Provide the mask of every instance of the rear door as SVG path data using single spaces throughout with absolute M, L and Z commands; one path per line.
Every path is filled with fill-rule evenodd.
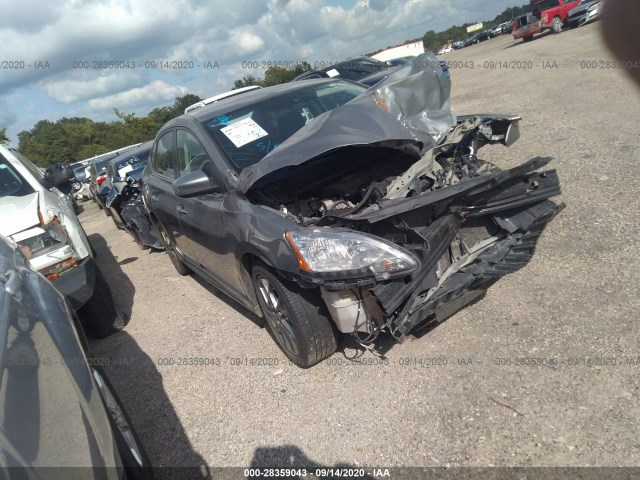
M 163 134 L 154 145 L 149 159 L 151 174 L 145 179 L 147 203 L 149 209 L 158 219 L 161 225 L 167 232 L 181 252 L 183 247 L 182 233 L 176 213 L 178 197 L 174 193 L 172 183 L 176 178 L 175 157 L 175 129 L 170 129 Z

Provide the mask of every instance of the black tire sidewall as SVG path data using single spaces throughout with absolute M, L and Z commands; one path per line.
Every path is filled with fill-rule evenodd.
M 171 243 L 171 238 L 165 228 L 162 224 L 158 223 L 157 226 L 161 243 L 162 243 L 169 258 L 174 267 L 179 274 L 183 276 L 189 275 L 192 271 L 180 260 Z M 168 241 L 164 239 L 168 239 Z
M 280 278 L 266 265 L 259 263 L 252 268 L 252 279 L 259 304 L 265 318 L 265 323 L 273 339 L 284 354 L 296 365 L 302 368 L 307 368 L 316 364 L 332 354 L 337 349 L 337 342 L 338 332 L 326 309 L 324 302 L 321 298 L 311 298 L 315 292 L 310 292 L 303 293 L 301 288 L 292 283 Z M 282 347 L 267 318 L 265 311 L 264 301 L 257 285 L 258 276 L 264 276 L 276 290 L 284 306 L 288 318 L 293 328 L 299 353 L 298 357 L 293 357 Z M 324 334 L 312 330 L 309 322 L 304 328 L 301 324 L 301 320 L 295 313 L 296 309 L 291 304 L 296 301 L 312 305 L 320 310 L 319 321 L 326 322 Z M 315 335 L 327 335 L 322 339 L 325 343 L 333 341 L 333 346 L 324 354 L 319 354 L 311 347 L 318 345 L 312 345 L 313 340 L 310 336 Z M 327 337 L 333 336 L 332 340 Z

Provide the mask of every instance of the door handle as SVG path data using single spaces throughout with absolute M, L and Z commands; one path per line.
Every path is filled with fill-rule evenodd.
M 186 215 L 188 212 L 182 205 L 178 205 L 177 208 L 178 213 Z

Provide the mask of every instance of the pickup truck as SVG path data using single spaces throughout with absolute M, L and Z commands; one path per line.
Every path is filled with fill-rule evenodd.
M 538 0 L 533 5 L 531 13 L 515 18 L 513 22 L 513 31 L 514 39 L 521 39 L 525 42 L 532 40 L 534 35 L 542 32 L 547 29 L 551 29 L 555 33 L 560 33 L 564 22 L 567 17 L 569 11 L 576 7 L 580 2 L 580 0 Z

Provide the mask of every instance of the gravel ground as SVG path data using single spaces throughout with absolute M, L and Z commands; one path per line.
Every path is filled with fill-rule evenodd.
M 134 242 L 89 201 L 80 217 L 99 255 L 98 259 L 121 305 L 132 317 L 125 331 L 91 344 L 97 356 L 107 359 L 107 371 L 121 397 L 154 465 L 161 466 L 410 466 L 635 466 L 640 464 L 640 346 L 638 326 L 640 272 L 638 257 L 640 230 L 638 160 L 639 91 L 619 69 L 606 67 L 610 57 L 596 24 L 554 35 L 547 35 L 525 45 L 506 35 L 447 55 L 453 79 L 452 103 L 457 113 L 503 112 L 521 114 L 521 139 L 512 148 L 484 147 L 483 157 L 507 168 L 536 155 L 555 156 L 567 208 L 546 228 L 533 261 L 523 270 L 503 278 L 482 299 L 423 336 L 397 345 L 384 338 L 381 346 L 389 348 L 384 359 L 355 350 L 349 343 L 339 353 L 314 368 L 303 370 L 288 364 L 257 318 L 193 276 L 180 277 L 164 254 L 138 250 Z M 165 366 L 162 359 L 209 358 L 213 365 Z M 599 69 L 586 68 L 585 60 L 594 60 Z M 263 365 L 250 365 L 252 358 L 264 359 Z

